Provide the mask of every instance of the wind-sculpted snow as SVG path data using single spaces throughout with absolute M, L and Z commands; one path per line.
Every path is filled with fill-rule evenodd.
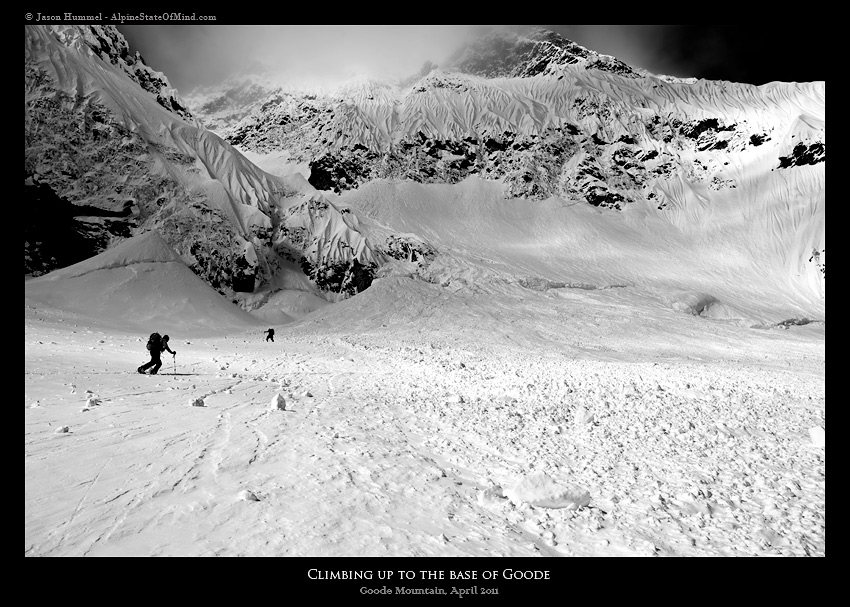
M 729 231 L 740 254 L 773 269 L 791 289 L 816 302 L 823 297 L 823 207 L 825 144 L 825 83 L 772 83 L 760 86 L 727 82 L 664 78 L 637 71 L 630 73 L 599 69 L 594 54 L 545 33 L 517 35 L 496 34 L 464 50 L 453 64 L 423 71 L 421 78 L 403 88 L 367 81 L 352 84 L 331 96 L 286 94 L 280 102 L 271 102 L 233 129 L 227 137 L 240 147 L 262 154 L 285 148 L 294 163 L 309 164 L 310 182 L 319 189 L 342 193 L 381 179 L 457 184 L 472 176 L 502 184 L 504 196 L 539 201 L 552 197 L 609 210 L 644 209 L 702 242 L 709 242 L 719 230 Z M 539 55 L 541 70 L 530 68 Z M 412 222 L 405 226 L 411 233 L 419 230 Z
M 812 255 L 824 251 L 823 221 L 824 83 L 772 83 L 761 87 L 727 82 L 689 81 L 597 69 L 581 58 L 556 64 L 533 76 L 489 78 L 483 72 L 463 73 L 465 62 L 430 71 L 408 88 L 395 90 L 370 84 L 330 98 L 288 96 L 285 104 L 272 104 L 240 124 L 229 135 L 230 141 L 261 154 L 286 148 L 294 162 L 310 164 L 310 182 L 320 189 L 341 192 L 362 187 L 377 179 L 456 184 L 471 176 L 502 183 L 504 195 L 533 201 L 554 197 L 621 212 L 630 207 L 648 208 L 659 217 L 697 238 L 730 228 L 741 236 L 739 247 L 748 248 L 753 259 L 771 265 L 793 289 L 816 301 L 824 296 L 823 275 Z M 752 217 L 765 230 L 757 233 L 744 220 Z M 795 170 L 786 180 L 779 172 Z M 820 172 L 801 171 L 811 165 Z

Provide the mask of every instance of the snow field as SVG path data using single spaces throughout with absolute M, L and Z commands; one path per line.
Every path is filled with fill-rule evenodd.
M 180 352 L 176 376 L 166 361 L 159 377 L 135 374 L 144 346 L 139 336 L 57 322 L 55 316 L 27 314 L 25 419 L 26 483 L 26 555 L 383 555 L 387 556 L 486 555 L 824 555 L 825 453 L 809 437 L 809 427 L 824 427 L 824 378 L 811 366 L 760 362 L 759 348 L 702 361 L 656 357 L 644 362 L 571 357 L 551 348 L 531 349 L 467 334 L 380 330 L 343 331 L 307 321 L 277 329 L 276 343 L 264 342 L 261 331 L 172 342 Z M 571 488 L 588 493 L 590 502 L 580 507 L 541 507 L 504 497 L 545 473 L 555 493 Z M 792 331 L 772 332 L 765 345 L 795 345 Z M 271 410 L 269 404 L 279 394 L 286 400 L 286 410 Z M 94 399 L 101 403 L 82 413 L 80 406 Z M 196 397 L 205 399 L 203 409 L 189 406 Z
M 442 419 L 447 427 L 433 442 L 465 469 L 501 471 L 491 484 L 507 487 L 537 470 L 591 491 L 591 508 L 571 513 L 547 510 L 545 518 L 588 519 L 592 534 L 631 549 L 639 537 L 650 540 L 660 554 L 694 554 L 819 553 L 823 548 L 823 452 L 810 443 L 806 428 L 823 413 L 818 379 L 788 378 L 778 373 L 742 373 L 737 365 L 642 364 L 589 361 L 534 361 L 534 356 L 504 356 L 488 351 L 486 359 L 448 370 L 455 353 L 436 354 L 442 373 L 423 371 L 419 381 L 409 380 L 417 394 L 408 399 L 421 411 Z M 453 378 L 444 385 L 448 395 L 480 383 L 457 378 L 458 374 L 472 375 L 496 388 L 482 395 L 461 395 L 461 406 L 447 405 L 426 395 L 435 388 L 433 378 Z M 532 522 L 531 528 L 554 533 L 576 553 L 595 554 L 570 524 L 561 527 Z M 575 423 L 572 413 L 580 409 L 593 410 L 592 423 Z M 523 523 L 522 511 L 509 510 L 508 520 Z M 423 360 L 414 356 L 412 370 L 423 367 Z M 474 456 L 474 463 L 462 458 Z

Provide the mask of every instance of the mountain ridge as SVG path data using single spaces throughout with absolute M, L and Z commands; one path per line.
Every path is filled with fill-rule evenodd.
M 198 125 L 218 106 L 213 91 L 188 120 L 131 77 L 136 71 L 112 62 L 115 52 L 80 44 L 64 60 L 77 68 L 58 71 L 43 59 L 44 31 L 28 32 L 27 179 L 53 187 L 73 204 L 132 213 L 122 230 L 158 230 L 197 274 L 229 298 L 294 282 L 278 276 L 306 276 L 316 293 L 350 295 L 368 287 L 382 265 L 414 257 L 426 266 L 454 245 L 412 226 L 391 228 L 386 215 L 367 216 L 345 197 L 371 183 L 462 184 L 473 178 L 494 184 L 505 198 L 569 206 L 577 204 L 622 216 L 622 228 L 639 231 L 644 217 L 689 235 L 695 242 L 734 241 L 718 232 L 717 223 L 733 227 L 735 254 L 770 268 L 777 280 L 820 309 L 824 291 L 824 241 L 825 83 L 772 83 L 762 86 L 658 77 L 632 68 L 549 33 L 491 35 L 496 55 L 517 46 L 526 52 L 506 54 L 486 72 L 487 45 L 462 48 L 446 66 L 424 65 L 416 78 L 401 85 L 357 78 L 335 91 L 320 93 L 226 84 L 227 111 L 252 110 L 219 134 Z M 82 112 L 85 126 L 73 153 L 53 151 Z M 91 56 L 113 66 L 124 76 L 90 70 Z M 120 170 L 101 157 L 132 152 Z M 91 36 L 52 32 L 55 41 L 85 40 Z M 109 175 L 122 174 L 122 192 L 110 190 Z M 123 232 L 100 238 L 107 247 L 127 236 Z M 271 173 L 257 167 L 266 158 L 286 158 L 265 164 Z M 46 135 L 57 140 L 52 149 L 44 145 Z M 133 86 L 152 96 L 145 102 Z M 751 231 L 750 243 L 738 235 Z

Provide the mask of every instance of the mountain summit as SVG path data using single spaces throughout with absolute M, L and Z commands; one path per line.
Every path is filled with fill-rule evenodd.
M 605 69 L 623 75 L 638 77 L 639 73 L 624 63 L 608 55 L 602 55 L 566 39 L 554 32 L 533 26 L 508 29 L 496 29 L 467 44 L 451 56 L 445 67 L 467 74 L 489 78 L 522 78 L 545 74 L 557 74 L 560 68 L 570 65 L 583 65 L 588 68 Z

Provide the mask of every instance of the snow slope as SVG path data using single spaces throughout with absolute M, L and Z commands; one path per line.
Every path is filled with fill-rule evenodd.
M 261 309 L 282 315 L 253 322 L 194 277 L 154 232 L 127 241 L 106 254 L 25 283 L 25 556 L 716 556 L 825 555 L 825 450 L 815 439 L 825 427 L 825 323 L 770 323 L 759 330 L 694 312 L 711 299 L 692 294 L 669 301 L 639 285 L 570 282 L 546 256 L 504 252 L 532 246 L 521 228 L 536 231 L 548 220 L 519 222 L 512 202 L 490 208 L 491 224 L 476 233 L 468 223 L 470 250 L 455 247 L 423 263 L 400 259 L 386 265 L 368 290 L 334 305 L 271 299 Z M 460 186 L 417 186 L 403 215 L 438 231 L 440 210 L 461 205 L 487 186 L 466 182 Z M 177 355 L 154 378 L 133 372 L 145 360 L 144 341 L 152 330 L 168 333 Z M 644 258 L 632 255 L 599 265 L 639 277 Z M 396 224 L 402 220 L 376 204 L 368 211 Z M 499 230 L 503 247 L 496 248 L 484 229 Z M 264 341 L 268 324 L 276 329 L 275 343 Z M 300 302 L 300 319 L 283 316 Z
M 25 290 L 25 556 L 187 555 L 348 556 L 650 556 L 825 555 L 825 451 L 811 440 L 809 430 L 825 428 L 824 325 L 820 323 L 755 330 L 655 307 L 626 289 L 492 289 L 485 293 L 390 275 L 361 294 L 276 328 L 275 343 L 264 341 L 263 327 L 224 327 L 216 309 L 200 306 L 191 320 L 180 313 L 133 330 L 127 320 L 147 315 L 149 299 L 129 298 L 122 310 L 101 304 L 97 320 L 47 305 L 43 288 Z M 167 331 L 178 354 L 155 378 L 133 372 L 145 360 L 144 343 L 151 330 Z M 85 277 L 116 268 L 53 281 L 63 300 L 92 301 Z M 198 299 L 191 283 L 179 284 L 164 302 Z
M 824 300 L 804 288 L 789 288 L 800 280 L 785 247 L 793 247 L 800 232 L 786 217 L 764 211 L 743 214 L 739 208 L 718 205 L 711 212 L 712 221 L 671 223 L 652 211 L 632 207 L 617 215 L 553 198 L 538 203 L 504 197 L 499 186 L 472 177 L 455 186 L 391 181 L 377 181 L 337 197 L 337 203 L 400 233 L 420 233 L 440 254 L 418 272 L 422 278 L 458 288 L 460 284 L 486 292 L 504 284 L 551 287 L 622 288 L 638 292 L 646 299 L 664 307 L 684 293 L 707 293 L 715 297 L 714 318 L 724 318 L 749 326 L 773 323 L 793 317 L 824 318 Z M 822 227 L 822 215 L 814 223 Z M 801 219 L 804 226 L 811 219 Z

